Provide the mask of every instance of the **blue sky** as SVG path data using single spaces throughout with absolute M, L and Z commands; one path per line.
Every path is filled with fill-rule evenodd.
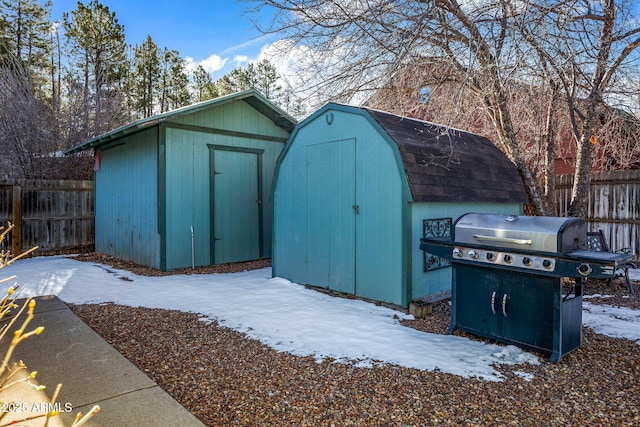
M 263 48 L 275 40 L 268 40 L 258 31 L 248 17 L 243 16 L 243 5 L 233 0 L 108 0 L 99 1 L 114 12 L 120 24 L 124 25 L 127 43 L 132 45 L 141 44 L 149 34 L 159 47 L 177 50 L 181 56 L 197 64 L 201 63 L 217 79 L 238 65 L 246 65 L 247 61 L 256 59 Z M 76 9 L 78 0 L 53 0 L 52 20 L 62 21 L 62 14 Z M 88 4 L 90 0 L 83 0 L 82 4 Z

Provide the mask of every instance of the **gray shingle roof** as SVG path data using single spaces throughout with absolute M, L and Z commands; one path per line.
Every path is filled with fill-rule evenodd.
M 515 166 L 490 140 L 479 135 L 423 121 L 366 108 L 362 108 L 377 122 L 398 146 L 414 202 L 505 202 L 526 203 L 527 197 L 524 186 Z

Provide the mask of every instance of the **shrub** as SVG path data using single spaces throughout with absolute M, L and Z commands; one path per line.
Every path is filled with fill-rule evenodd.
M 8 287 L 6 294 L 0 301 L 0 323 L 5 319 L 10 320 L 0 328 L 0 354 L 4 353 L 4 357 L 0 366 L 0 392 L 8 391 L 10 397 L 12 391 L 21 386 L 29 386 L 38 391 L 44 390 L 45 386 L 35 384 L 31 381 L 37 377 L 37 371 L 29 372 L 23 361 L 13 362 L 11 361 L 14 350 L 20 343 L 31 336 L 41 334 L 44 330 L 44 326 L 37 327 L 27 332 L 27 328 L 33 319 L 36 302 L 33 298 L 27 298 L 20 306 L 16 302 L 19 296 L 18 285 Z M 21 403 L 13 401 L 9 402 L 0 402 L 0 426 L 13 425 L 39 418 L 44 418 L 44 427 L 48 425 L 50 418 L 59 414 L 61 406 L 56 401 L 62 385 L 58 384 L 49 402 L 39 406 L 49 409 L 46 413 L 28 417 L 28 411 L 25 411 L 25 418 L 18 420 L 13 420 L 4 425 L 3 419 L 11 412 L 11 408 L 29 409 L 23 407 Z M 35 247 L 14 257 L 8 248 L 0 250 L 0 270 L 34 251 L 38 248 Z M 71 427 L 78 427 L 84 424 L 99 411 L 100 407 L 96 405 L 85 415 L 78 413 Z M 0 226 L 0 249 L 6 242 L 7 238 L 14 226 L 9 222 L 6 226 Z M 8 345 L 4 339 L 6 334 L 11 328 L 26 311 L 26 315 L 20 327 L 13 332 L 13 336 Z M 0 279 L 0 284 L 15 280 L 15 276 Z

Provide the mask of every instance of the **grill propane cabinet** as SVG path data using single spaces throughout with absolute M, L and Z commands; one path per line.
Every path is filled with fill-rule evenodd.
M 519 216 L 471 213 L 462 216 L 454 223 L 453 236 L 445 238 L 421 238 L 420 250 L 452 261 L 452 307 L 450 333 L 457 329 L 546 354 L 554 362 L 560 361 L 561 357 L 582 344 L 582 288 L 586 278 L 609 278 L 613 276 L 617 265 L 630 260 L 634 255 L 598 252 L 585 250 L 587 235 L 586 222 L 576 218 Z M 564 277 L 575 278 L 575 284 L 564 293 L 562 281 Z

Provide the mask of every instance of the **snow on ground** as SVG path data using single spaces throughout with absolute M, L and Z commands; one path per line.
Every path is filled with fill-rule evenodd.
M 583 324 L 589 327 L 598 333 L 614 337 L 623 338 L 634 340 L 640 345 L 640 310 L 635 310 L 624 307 L 619 307 L 589 303 L 583 300 Z M 640 280 L 640 269 L 629 269 L 629 278 L 634 281 Z M 606 297 L 601 295 L 595 295 L 593 296 Z M 636 290 L 639 291 L 638 287 L 636 284 Z
M 14 275 L 22 290 L 21 296 L 57 295 L 63 301 L 74 304 L 114 302 L 118 304 L 196 312 L 225 326 L 242 332 L 277 350 L 301 356 L 312 356 L 319 360 L 331 358 L 364 366 L 380 363 L 392 364 L 423 370 L 437 370 L 467 377 L 480 377 L 491 380 L 500 380 L 501 376 L 491 365 L 499 363 L 505 364 L 540 363 L 537 357 L 516 347 L 489 344 L 457 336 L 424 333 L 401 325 L 398 320 L 412 317 L 402 312 L 362 301 L 338 298 L 311 290 L 282 278 L 271 278 L 271 268 L 230 274 L 180 275 L 157 277 L 138 276 L 132 273 L 102 265 L 82 262 L 63 257 L 37 257 L 20 261 L 2 270 L 1 278 Z M 638 339 L 639 311 L 617 309 L 585 304 L 585 323 L 599 332 Z
M 598 333 L 613 337 L 624 338 L 637 341 L 640 345 L 640 310 L 635 310 L 624 307 L 619 307 L 588 303 L 590 302 L 583 302 L 583 324 L 589 327 Z
M 640 268 L 636 269 L 629 269 L 628 271 L 630 280 L 636 281 L 640 280 Z

